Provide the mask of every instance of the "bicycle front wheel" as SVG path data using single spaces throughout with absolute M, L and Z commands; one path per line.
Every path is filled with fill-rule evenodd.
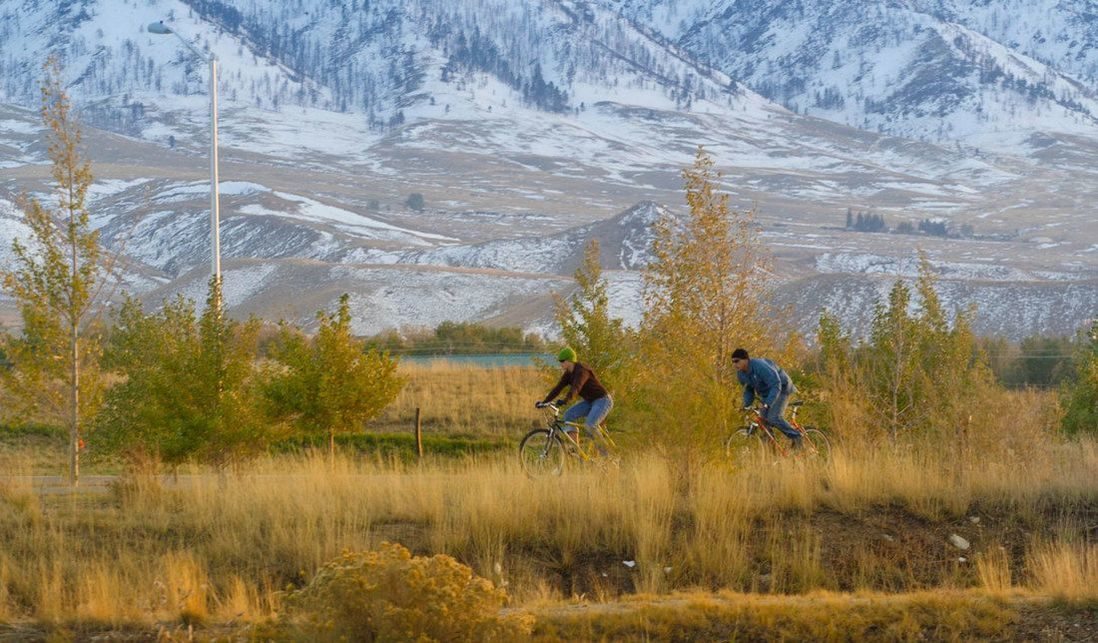
M 738 463 L 745 462 L 754 453 L 760 450 L 763 444 L 760 430 L 751 430 L 747 428 L 740 428 L 732 433 L 725 442 L 725 452 L 727 457 L 732 461 Z
M 826 435 L 817 429 L 810 427 L 806 427 L 803 433 L 803 444 L 805 456 L 823 461 L 829 461 L 831 456 L 831 447 L 830 442 Z
M 534 429 L 525 435 L 519 446 L 520 463 L 525 473 L 532 477 L 539 477 L 549 475 L 560 475 L 563 470 L 566 454 L 558 436 L 552 434 L 546 429 Z

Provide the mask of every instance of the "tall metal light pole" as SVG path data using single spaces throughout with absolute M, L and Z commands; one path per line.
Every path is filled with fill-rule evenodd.
M 154 34 L 163 35 L 171 34 L 177 37 L 194 55 L 208 62 L 210 74 L 209 83 L 211 123 L 210 162 L 211 184 L 211 219 L 212 275 L 220 289 L 221 281 L 220 257 L 218 165 L 217 84 L 217 58 L 213 53 L 205 54 L 167 25 L 162 21 L 148 24 L 147 31 Z M 220 297 L 217 304 L 220 309 Z

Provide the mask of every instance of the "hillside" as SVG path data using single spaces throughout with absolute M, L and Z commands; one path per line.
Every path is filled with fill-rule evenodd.
M 952 2 L 906 3 L 859 13 L 844 3 L 580 1 L 512 3 L 301 2 L 293 7 L 248 2 L 92 0 L 70 3 L 0 1 L 0 193 L 0 262 L 8 262 L 20 194 L 44 191 L 44 151 L 34 106 L 40 62 L 51 52 L 63 56 L 69 90 L 89 128 L 88 149 L 98 181 L 91 208 L 109 246 L 126 254 L 126 286 L 154 302 L 177 291 L 200 298 L 208 266 L 205 166 L 208 123 L 205 68 L 172 39 L 143 32 L 144 25 L 163 18 L 221 60 L 222 245 L 230 310 L 307 321 L 344 291 L 351 292 L 362 332 L 447 319 L 504 321 L 549 331 L 549 291 L 566 290 L 580 250 L 590 237 L 601 240 L 618 313 L 635 320 L 647 227 L 656 211 L 682 212 L 679 172 L 702 144 L 717 160 L 736 208 L 757 207 L 764 239 L 776 256 L 780 296 L 796 304 L 797 326 L 808 331 L 822 307 L 841 308 L 850 325 L 864 325 L 875 297 L 924 249 L 946 282 L 950 306 L 977 305 L 987 331 L 1018 337 L 1037 332 L 1072 332 L 1094 314 L 1098 230 L 1089 220 L 1098 137 L 1090 117 L 1094 71 L 1086 43 L 1093 29 L 1087 14 L 1049 4 L 1003 21 L 1014 0 L 978 8 Z M 891 228 L 931 220 L 944 224 L 951 237 L 861 233 L 842 227 L 847 209 L 881 214 Z M 411 193 L 425 196 L 422 212 L 405 207 Z M 10 303 L 0 299 L 0 316 L 11 318 Z

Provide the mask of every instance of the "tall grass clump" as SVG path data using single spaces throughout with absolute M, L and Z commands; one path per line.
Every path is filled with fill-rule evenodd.
M 977 555 L 976 559 L 977 571 L 981 588 L 992 594 L 1001 594 L 1013 589 L 1013 579 L 1010 559 L 1004 547 L 999 545 Z
M 1036 591 L 1062 600 L 1075 601 L 1098 602 L 1098 544 L 1070 540 L 1051 543 L 1040 543 L 1032 548 L 1027 557 L 1027 568 L 1032 578 L 1032 585 Z

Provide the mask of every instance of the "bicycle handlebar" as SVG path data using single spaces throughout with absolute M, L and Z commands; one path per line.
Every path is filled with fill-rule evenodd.
M 537 402 L 535 405 L 536 408 L 541 409 L 548 409 L 555 415 L 559 415 L 560 411 L 560 407 L 554 402 Z

